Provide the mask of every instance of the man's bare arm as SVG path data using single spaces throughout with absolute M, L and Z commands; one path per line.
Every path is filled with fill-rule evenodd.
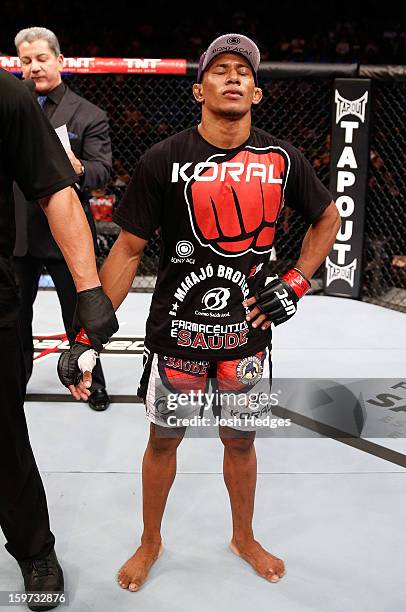
M 317 221 L 310 226 L 303 240 L 301 250 L 300 256 L 295 266 L 300 269 L 307 278 L 311 278 L 323 262 L 331 250 L 341 225 L 341 220 L 340 215 L 334 202 L 331 202 Z
M 87 289 L 99 286 L 100 282 L 97 272 L 92 236 L 87 219 L 77 195 L 72 187 L 68 187 L 40 200 L 40 204 L 47 217 L 52 234 L 61 250 L 71 273 L 78 292 Z
M 131 287 L 139 265 L 144 248 L 147 243 L 147 240 L 142 239 L 122 229 L 119 235 L 111 250 L 100 272 L 100 277 L 104 291 L 111 301 L 115 310 L 118 308 L 127 295 Z
M 334 202 L 332 201 L 319 218 L 309 228 L 303 240 L 300 256 L 295 266 L 308 278 L 310 279 L 315 272 L 320 266 L 330 252 L 335 240 L 341 224 L 340 215 Z M 257 300 L 255 296 L 243 301 L 243 305 L 247 307 L 253 306 L 246 318 L 252 322 L 253 327 L 261 327 L 262 331 L 268 329 L 271 324 L 271 319 L 261 312 L 260 308 L 256 306 Z M 304 283 L 309 284 L 299 275 L 298 275 Z

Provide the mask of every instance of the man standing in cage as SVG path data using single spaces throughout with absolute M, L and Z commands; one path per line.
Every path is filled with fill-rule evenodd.
M 226 34 L 214 40 L 200 59 L 193 96 L 201 106 L 201 122 L 151 147 L 140 159 L 114 218 L 122 230 L 101 271 L 102 285 L 117 309 L 130 289 L 146 244 L 157 228 L 161 227 L 162 251 L 158 275 L 146 328 L 144 368 L 138 393 L 143 398 L 150 423 L 150 435 L 142 466 L 144 527 L 139 548 L 117 573 L 121 588 L 137 591 L 145 580 L 152 564 L 162 552 L 161 523 L 168 495 L 176 474 L 176 452 L 186 428 L 177 422 L 185 411 L 162 400 L 162 389 L 173 392 L 205 390 L 209 378 L 220 391 L 248 391 L 265 379 L 269 387 L 271 376 L 270 347 L 272 322 L 277 325 L 287 321 L 296 312 L 297 302 L 310 288 L 309 280 L 330 252 L 340 225 L 339 214 L 329 192 L 317 178 L 310 164 L 296 148 L 251 125 L 251 108 L 261 102 L 262 92 L 256 79 L 261 56 L 255 43 L 244 35 Z M 269 552 L 255 539 L 252 525 L 256 479 L 255 427 L 247 425 L 226 403 L 216 407 L 217 414 L 227 418 L 227 425 L 218 427 L 224 448 L 224 478 L 230 499 L 233 527 L 230 549 L 250 564 L 259 575 L 272 582 L 278 581 L 285 573 L 284 562 Z M 272 248 L 276 222 L 286 200 L 301 214 L 309 225 L 296 266 L 266 285 L 266 265 Z M 59 376 L 72 393 L 86 394 L 85 385 L 92 375 L 82 370 L 82 380 L 77 384 L 78 360 L 90 347 L 77 344 L 59 362 Z M 187 407 L 188 416 L 201 413 L 201 406 Z M 271 413 L 269 405 L 261 414 Z
M 14 39 L 24 78 L 33 79 L 38 102 L 54 128 L 66 125 L 71 149 L 67 153 L 77 178 L 78 192 L 91 229 L 96 248 L 96 229 L 89 203 L 90 190 L 104 186 L 108 182 L 112 165 L 111 144 L 107 117 L 105 112 L 71 90 L 61 79 L 63 60 L 58 40 L 53 31 L 40 27 L 31 27 L 20 31 Z M 73 280 L 62 254 L 51 233 L 45 214 L 36 201 L 26 201 L 21 191 L 15 187 L 16 212 L 16 238 L 14 266 L 17 272 L 21 295 L 21 302 L 19 319 L 28 382 L 33 370 L 33 351 L 32 330 L 33 304 L 37 295 L 39 279 L 44 265 L 53 280 L 61 306 L 63 321 L 69 341 L 73 342 L 75 335 L 72 325 L 76 298 Z M 108 409 L 109 401 L 102 367 L 99 359 L 94 370 L 89 406 L 97 411 Z

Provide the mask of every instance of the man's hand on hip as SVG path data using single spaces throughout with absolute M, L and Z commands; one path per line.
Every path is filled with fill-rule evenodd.
M 297 304 L 299 300 L 310 288 L 310 282 L 298 269 L 293 268 L 280 278 L 272 279 L 265 287 L 261 289 L 252 297 L 243 302 L 244 307 L 254 306 L 247 316 L 247 321 L 251 321 L 254 328 L 259 327 L 263 330 L 268 329 L 272 322 L 276 326 L 290 319 L 297 312 Z

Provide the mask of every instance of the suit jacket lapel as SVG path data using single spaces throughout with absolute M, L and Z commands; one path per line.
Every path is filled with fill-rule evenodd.
M 54 128 L 56 128 L 68 123 L 76 111 L 77 108 L 80 103 L 80 99 L 77 99 L 72 93 L 70 89 L 66 85 L 66 90 L 51 119 L 51 123 Z

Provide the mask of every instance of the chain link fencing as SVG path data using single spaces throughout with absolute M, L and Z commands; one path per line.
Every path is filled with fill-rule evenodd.
M 373 114 L 370 147 L 370 161 L 365 224 L 365 245 L 363 299 L 387 307 L 406 312 L 406 129 L 405 118 L 406 108 L 406 81 L 385 82 L 375 81 L 373 87 Z
M 405 206 L 406 182 L 404 170 L 406 159 L 405 125 L 402 118 L 406 109 L 406 83 L 394 81 L 389 83 L 375 82 L 373 133 L 370 152 L 371 159 L 366 213 L 363 299 L 401 310 L 406 311 L 406 211 Z M 89 74 L 67 76 L 64 81 L 77 93 L 106 110 L 110 120 L 113 155 L 113 175 L 104 193 L 115 196 L 115 206 L 119 203 L 137 161 L 141 154 L 155 143 L 198 122 L 201 110 L 192 96 L 193 77 L 158 75 Z M 260 105 L 253 109 L 253 123 L 277 137 L 288 141 L 300 149 L 309 160 L 322 182 L 329 187 L 330 136 L 333 78 L 305 78 L 273 79 L 266 75 L 260 82 L 265 96 Z M 298 257 L 306 225 L 287 203 L 276 231 L 275 250 L 269 265 L 270 273 L 281 273 L 293 265 Z M 150 241 L 144 253 L 134 286 L 135 291 L 153 291 L 159 261 L 160 241 L 158 232 Z M 117 228 L 101 222 L 98 226 L 99 264 L 105 258 L 117 235 Z M 315 275 L 313 285 L 316 290 L 322 290 L 322 267 Z

